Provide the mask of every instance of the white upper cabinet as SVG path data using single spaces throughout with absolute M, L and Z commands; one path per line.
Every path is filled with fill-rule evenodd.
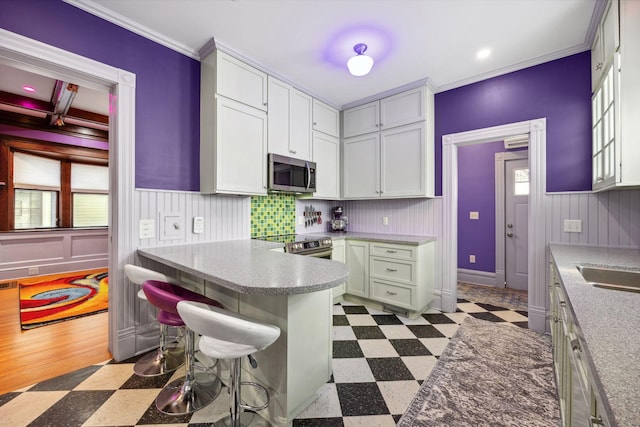
M 215 86 L 214 91 L 218 94 L 258 109 L 265 111 L 267 110 L 267 74 L 236 59 L 220 51 L 216 50 L 211 54 L 217 57 L 215 75 Z
M 591 51 L 592 77 L 592 92 L 595 92 L 599 82 L 603 79 L 613 62 L 614 53 L 618 51 L 620 44 L 619 11 L 619 7 L 618 0 L 610 0 L 607 4 L 601 22 L 597 28 Z
M 267 133 L 266 94 L 266 75 L 255 69 L 219 51 L 215 51 L 201 60 L 200 157 L 200 192 L 211 193 L 249 195 L 266 195 Z
M 384 130 L 408 124 L 426 120 L 427 109 L 426 96 L 426 87 L 421 87 L 416 89 L 405 92 L 392 96 L 380 100 L 380 129 Z
M 311 140 L 312 98 L 280 80 L 268 76 L 268 152 L 311 161 Z
M 375 130 L 353 136 L 343 138 L 343 198 L 349 199 L 433 197 L 434 193 L 433 93 L 425 86 L 344 111 L 343 115 L 345 136 L 348 129 L 352 132 L 361 132 L 366 128 Z M 381 121 L 373 120 L 379 107 Z
M 340 116 L 339 111 L 315 99 L 313 101 L 313 130 L 321 132 L 334 137 L 339 138 L 340 126 Z
M 314 198 L 330 200 L 336 200 L 340 198 L 340 152 L 339 139 L 321 132 L 315 131 L 313 134 L 313 160 L 316 164 L 316 190 L 313 196 Z
M 604 190 L 616 188 L 630 188 L 640 186 L 640 119 L 640 104 L 638 100 L 640 96 L 640 9 L 636 0 L 613 0 L 608 3 L 599 28 L 601 40 L 594 43 L 594 47 L 601 46 L 602 56 L 602 72 L 595 84 L 592 100 L 592 147 L 593 165 L 592 186 L 593 190 Z M 592 52 L 592 57 L 598 53 Z
M 373 102 L 349 109 L 343 112 L 343 138 L 347 138 L 368 133 L 379 131 L 379 101 L 375 101 Z

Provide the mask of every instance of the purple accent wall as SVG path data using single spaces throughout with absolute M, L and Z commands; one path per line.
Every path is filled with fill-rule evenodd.
M 459 166 L 458 179 L 458 268 L 491 272 L 495 272 L 495 154 L 505 151 L 503 141 L 460 147 L 458 151 L 458 162 Z M 479 220 L 468 219 L 471 211 L 479 211 Z M 469 263 L 469 256 L 472 254 L 476 255 L 476 264 Z M 463 167 L 472 163 L 474 167 Z
M 195 60 L 58 0 L 3 0 L 0 16 L 0 27 L 22 35 L 136 74 L 136 187 L 153 189 L 199 191 L 199 118 L 200 62 Z
M 435 129 L 436 195 L 442 195 L 442 135 L 546 117 L 547 129 L 547 192 L 591 190 L 591 94 L 590 51 L 581 53 L 441 93 L 435 94 Z M 461 163 L 458 170 L 468 167 Z

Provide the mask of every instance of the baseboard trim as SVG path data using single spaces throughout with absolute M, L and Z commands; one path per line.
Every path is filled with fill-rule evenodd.
M 462 282 L 467 283 L 488 286 L 495 287 L 496 281 L 496 273 L 466 269 L 459 268 L 457 272 L 457 278 L 458 282 Z

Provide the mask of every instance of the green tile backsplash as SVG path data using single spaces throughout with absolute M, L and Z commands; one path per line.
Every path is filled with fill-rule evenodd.
M 251 196 L 251 237 L 258 237 L 271 236 L 283 234 L 295 234 L 296 199 L 294 195 L 274 193 L 267 196 Z

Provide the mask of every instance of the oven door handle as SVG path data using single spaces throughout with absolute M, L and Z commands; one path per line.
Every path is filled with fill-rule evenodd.
M 311 172 L 309 162 L 305 162 L 306 167 L 307 171 L 307 181 L 306 190 L 308 191 L 310 187 L 311 181 Z
M 299 254 L 301 255 L 315 257 L 322 258 L 326 258 L 331 256 L 332 252 L 332 248 L 329 249 L 321 251 L 308 253 L 304 254 Z

